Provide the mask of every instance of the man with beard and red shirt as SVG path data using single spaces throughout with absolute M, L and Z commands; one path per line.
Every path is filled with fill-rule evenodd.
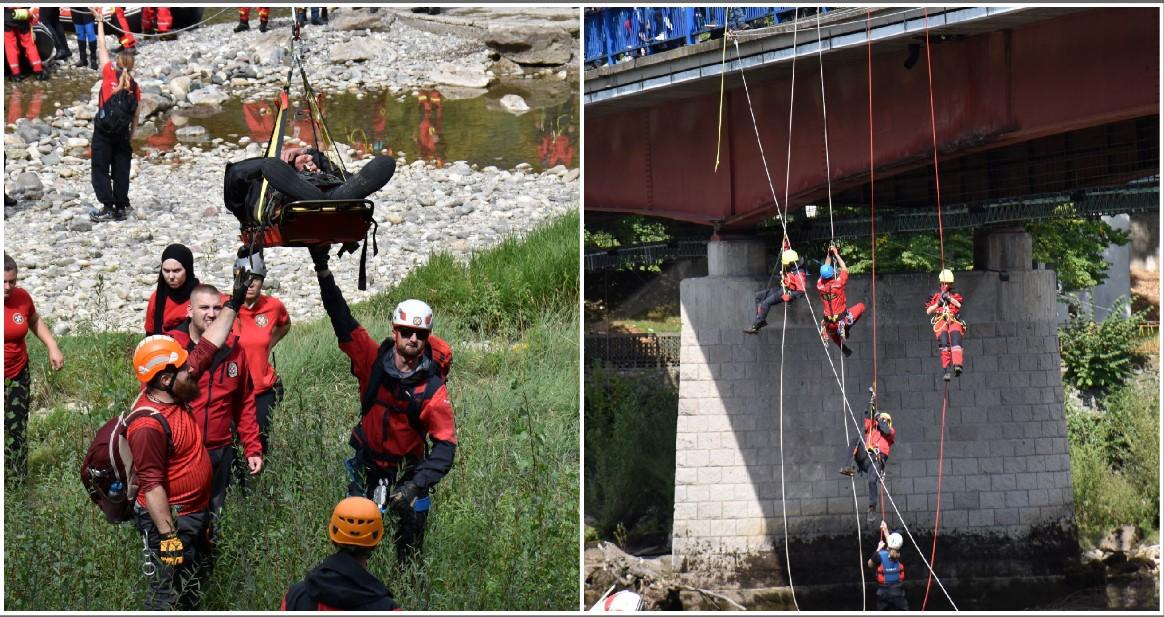
M 369 497 L 383 510 L 390 510 L 398 519 L 395 542 L 398 562 L 407 563 L 420 551 L 430 503 L 430 489 L 451 470 L 457 442 L 453 409 L 444 380 L 453 357 L 446 342 L 432 335 L 433 312 L 425 302 L 409 299 L 398 304 L 392 315 L 393 335 L 380 344 L 355 320 L 328 267 L 329 245 L 318 245 L 310 248 L 324 304 L 341 349 L 351 359 L 351 373 L 359 380 L 362 414 L 348 441 L 356 453 L 348 462 L 354 478 L 348 488 L 349 495 Z
M 133 357 L 135 375 L 144 387 L 132 406 L 133 410 L 150 410 L 128 425 L 126 435 L 133 462 L 131 476 L 136 487 L 135 524 L 143 535 L 148 557 L 149 590 L 144 603 L 146 610 L 189 609 L 196 608 L 209 571 L 209 515 L 211 484 L 210 458 L 203 443 L 202 429 L 188 405 L 200 396 L 198 381 L 203 372 L 209 367 L 228 334 L 238 308 L 243 303 L 249 282 L 242 276 L 216 322 L 203 332 L 197 345 L 189 352 L 167 335 L 149 335 L 136 348 Z
M 221 515 L 234 461 L 232 425 L 238 432 L 251 475 L 259 474 L 263 466 L 262 451 L 256 417 L 255 396 L 245 353 L 236 336 L 232 333 L 219 347 L 198 382 L 201 395 L 189 402 L 195 420 L 202 429 L 204 444 L 208 452 L 212 468 L 212 486 L 210 500 L 210 512 L 215 516 Z M 220 318 L 224 308 L 221 294 L 217 288 L 206 284 L 199 284 L 190 292 L 189 319 L 167 333 L 187 351 L 192 351 L 211 326 Z

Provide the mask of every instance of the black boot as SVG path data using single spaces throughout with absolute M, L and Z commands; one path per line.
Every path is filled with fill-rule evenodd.
M 95 209 L 89 210 L 89 219 L 94 223 L 106 222 L 116 220 L 116 208 L 106 204 L 99 210 Z
M 263 33 L 267 32 L 269 24 L 268 19 L 264 19 L 260 19 L 259 31 Z
M 236 26 L 233 31 L 236 33 L 247 31 L 250 29 L 248 21 L 240 20 Z
M 99 68 L 98 65 L 97 45 L 96 41 L 89 41 L 89 52 L 90 56 L 89 61 L 89 68 L 96 70 Z
M 78 41 L 78 54 L 79 58 L 77 63 L 74 65 L 78 68 L 85 68 L 88 64 L 86 49 L 86 44 L 82 41 Z
M 42 71 L 36 73 L 36 77 L 38 81 L 47 81 L 50 77 L 50 76 L 47 70 L 42 69 Z

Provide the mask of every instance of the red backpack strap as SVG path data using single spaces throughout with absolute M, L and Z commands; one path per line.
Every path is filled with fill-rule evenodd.
M 446 341 L 435 335 L 430 335 L 428 339 L 428 346 L 432 359 L 438 364 L 442 378 L 447 378 L 450 371 L 453 359 L 453 353 L 451 347 Z

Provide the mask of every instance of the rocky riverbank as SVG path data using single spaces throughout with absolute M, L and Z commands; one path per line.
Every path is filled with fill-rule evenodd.
M 238 221 L 222 207 L 223 170 L 227 162 L 258 155 L 261 147 L 246 137 L 213 140 L 203 145 L 180 144 L 162 156 L 134 160 L 130 192 L 133 209 L 128 220 L 93 225 L 85 213 L 96 205 L 89 180 L 88 150 L 97 98 L 58 108 L 48 119 L 20 120 L 5 132 L 5 189 L 19 204 L 5 210 L 5 250 L 19 262 L 22 282 L 59 334 L 87 325 L 99 330 L 139 330 L 143 322 L 146 302 L 155 284 L 159 257 L 166 244 L 180 241 L 194 250 L 196 275 L 203 281 L 227 287 L 238 239 Z M 509 170 L 455 163 L 440 168 L 418 161 L 401 163 L 391 183 L 370 197 L 376 204 L 379 256 L 368 253 L 368 291 L 356 292 L 358 254 L 333 260 L 333 269 L 350 300 L 360 300 L 395 283 L 435 251 L 449 251 L 461 259 L 579 206 L 578 170 L 559 166 L 537 174 L 525 163 Z M 315 90 L 325 92 L 372 87 L 402 90 L 430 85 L 442 62 L 475 67 L 492 79 L 490 63 L 505 60 L 481 41 L 434 34 L 401 23 L 391 13 L 344 10 L 326 27 L 309 27 L 310 52 L 303 59 Z M 210 25 L 172 41 L 144 43 L 138 59 L 144 113 L 219 105 L 225 100 L 269 95 L 277 90 L 285 77 L 287 27 L 270 31 L 233 34 L 231 24 Z M 305 249 L 267 249 L 267 289 L 285 302 L 294 319 L 310 318 L 323 313 Z M 93 79 L 86 69 L 67 69 L 58 78 Z M 367 161 L 351 161 L 346 146 L 340 144 L 350 171 L 358 169 Z M 559 75 L 542 67 L 528 73 L 554 79 Z M 376 26 L 345 26 L 345 20 L 375 22 Z M 369 51 L 365 59 L 352 57 L 360 48 Z

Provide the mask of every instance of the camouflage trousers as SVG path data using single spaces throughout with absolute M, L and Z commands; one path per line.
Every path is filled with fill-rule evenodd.
M 13 379 L 5 379 L 5 401 L 4 405 L 5 425 L 5 462 L 7 475 L 11 477 L 23 474 L 26 468 L 27 454 L 25 435 L 29 415 L 30 395 L 30 373 L 27 366 Z

